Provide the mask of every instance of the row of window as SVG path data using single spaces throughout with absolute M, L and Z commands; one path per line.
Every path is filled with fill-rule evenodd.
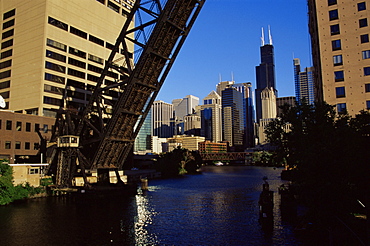
M 133 4 L 133 3 L 127 0 L 114 0 L 115 2 L 120 3 L 121 3 L 121 5 L 130 10 L 132 8 Z M 121 8 L 112 2 L 108 0 L 108 2 L 107 7 L 116 12 L 119 13 L 120 9 Z M 123 16 L 127 16 L 129 14 L 126 10 L 122 9 L 122 14 Z M 105 5 L 106 0 L 96 0 L 99 2 Z
M 366 2 L 359 2 L 361 3 L 357 3 L 357 10 L 360 11 L 366 10 Z M 328 6 L 334 5 L 337 4 L 337 0 L 328 0 Z
M 347 108 L 346 107 L 346 103 L 340 103 L 336 105 L 337 111 L 338 113 L 342 113 L 346 112 Z M 367 101 L 366 102 L 366 109 L 370 109 L 370 100 L 369 100 Z
M 114 47 L 114 45 L 107 42 L 99 38 L 85 32 L 72 26 L 69 27 L 69 32 L 78 36 L 84 39 L 87 39 L 92 42 L 101 46 L 112 50 Z M 68 31 L 68 24 L 65 23 L 49 16 L 48 19 L 48 23 L 63 30 Z
M 14 146 L 12 146 L 12 142 L 10 141 L 5 141 L 4 144 L 4 149 L 10 149 L 14 148 L 15 149 L 22 149 L 22 142 L 18 141 L 15 141 Z M 31 143 L 29 142 L 24 142 L 23 149 L 28 150 L 32 149 L 31 148 Z M 33 150 L 38 150 L 40 148 L 40 144 L 38 143 L 33 143 Z
M 21 131 L 23 130 L 23 125 L 25 126 L 25 128 L 24 130 L 27 132 L 31 132 L 31 124 L 30 122 L 26 122 L 27 123 L 23 124 L 24 122 L 16 121 L 14 125 L 12 120 L 6 120 L 5 123 L 5 130 L 13 130 L 13 127 L 15 127 L 14 129 L 17 131 Z M 48 130 L 49 129 L 47 124 L 44 124 L 42 128 L 40 128 L 40 124 L 36 123 L 34 125 L 34 132 L 36 132 L 39 130 L 41 130 L 45 132 L 45 134 Z M 0 129 L 2 129 L 2 121 L 0 118 Z
M 345 88 L 344 86 L 340 87 L 336 87 L 336 98 L 342 98 L 346 97 Z M 370 92 L 370 84 L 365 84 L 365 91 L 366 93 Z
M 334 76 L 335 82 L 339 82 L 344 81 L 344 72 L 343 70 L 339 70 L 334 72 Z M 370 76 L 370 67 L 365 67 L 363 68 L 364 72 L 364 76 Z M 370 92 L 370 91 L 366 91 L 366 92 Z
M 47 46 L 48 46 L 61 50 L 65 52 L 67 51 L 67 45 L 61 43 L 50 39 L 47 39 Z M 84 59 L 86 59 L 86 52 L 80 50 L 72 47 L 69 47 L 68 51 L 69 53 Z M 46 54 L 46 56 L 57 60 L 65 62 L 66 60 L 66 56 L 59 54 L 56 53 L 48 50 Z M 95 56 L 91 54 L 88 54 L 87 58 L 91 61 L 95 62 L 102 65 L 105 62 L 102 58 Z

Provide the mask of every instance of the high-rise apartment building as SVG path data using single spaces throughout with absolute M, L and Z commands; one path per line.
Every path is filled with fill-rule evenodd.
M 0 93 L 5 99 L 7 109 L 23 113 L 47 116 L 54 116 L 57 109 L 63 104 L 62 98 L 63 94 L 68 102 L 68 106 L 77 109 L 87 104 L 93 89 L 104 67 L 105 60 L 107 59 L 126 20 L 126 16 L 134 3 L 134 0 L 121 1 L 117 0 L 80 0 L 76 1 L 42 0 L 25 1 L 21 0 L 0 0 L 0 8 L 2 29 L 0 61 Z M 110 71 L 104 82 L 107 86 L 120 79 L 118 72 Z M 113 101 L 118 98 L 119 90 L 111 90 L 104 100 Z M 133 45 L 126 48 L 132 56 Z M 121 57 L 122 48 L 116 55 Z M 107 105 L 107 110 L 112 107 Z
M 370 4 L 370 0 L 354 0 L 350 1 L 336 0 L 308 0 L 309 12 L 309 26 L 311 37 L 313 59 L 315 78 L 315 87 L 318 100 L 325 101 L 329 104 L 336 105 L 337 111 L 341 112 L 345 110 L 351 115 L 356 115 L 359 111 L 370 107 L 370 29 L 369 24 Z
M 174 113 L 173 106 L 173 105 L 160 100 L 154 102 L 151 110 L 152 114 L 152 118 L 153 136 L 156 136 L 160 138 L 168 138 L 173 137 L 174 133 L 174 128 L 173 124 L 174 118 L 173 111 Z
M 222 141 L 222 113 L 221 96 L 213 90 L 203 100 L 203 105 L 201 105 L 201 136 L 204 136 L 206 140 L 209 140 L 216 143 Z
M 303 100 L 310 104 L 313 104 L 315 100 L 314 89 L 314 85 L 313 68 L 311 67 L 306 67 L 303 72 L 301 70 L 300 63 L 300 59 L 298 58 L 294 58 L 293 62 L 294 66 L 294 71 L 295 89 L 296 99 L 299 103 Z
M 256 119 L 257 123 L 262 117 L 262 99 L 261 92 L 266 88 L 272 88 L 277 96 L 277 92 L 275 82 L 275 76 L 274 53 L 274 47 L 273 47 L 271 34 L 269 29 L 269 43 L 265 45 L 263 29 L 262 28 L 262 36 L 261 41 L 262 39 L 260 50 L 261 61 L 260 65 L 256 67 L 256 88 L 255 92 L 256 108 Z

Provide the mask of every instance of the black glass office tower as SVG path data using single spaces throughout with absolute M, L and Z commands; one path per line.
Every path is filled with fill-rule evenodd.
M 277 95 L 277 92 L 275 84 L 275 76 L 274 53 L 274 48 L 270 40 L 271 43 L 269 44 L 262 45 L 260 48 L 261 62 L 259 66 L 256 66 L 256 85 L 255 96 L 256 104 L 256 119 L 258 123 L 262 116 L 261 93 L 266 87 L 273 88 L 276 95 Z

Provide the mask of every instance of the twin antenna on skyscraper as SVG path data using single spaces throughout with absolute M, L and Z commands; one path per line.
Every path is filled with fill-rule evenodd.
M 269 43 L 267 44 L 272 45 L 272 37 L 270 29 L 270 25 L 268 25 L 268 31 L 269 39 Z M 265 45 L 264 30 L 262 26 L 262 31 L 261 42 L 261 46 L 264 46 Z

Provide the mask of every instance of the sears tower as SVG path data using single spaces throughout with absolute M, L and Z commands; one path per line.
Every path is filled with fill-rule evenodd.
M 262 29 L 261 46 L 260 48 L 261 62 L 259 66 L 256 66 L 256 88 L 255 92 L 256 106 L 256 119 L 258 123 L 262 117 L 262 102 L 261 95 L 262 91 L 266 88 L 271 89 L 277 96 L 277 92 L 275 84 L 275 76 L 274 53 L 274 48 L 272 44 L 272 39 L 270 29 L 268 30 L 269 38 L 269 43 L 265 44 L 263 27 Z

